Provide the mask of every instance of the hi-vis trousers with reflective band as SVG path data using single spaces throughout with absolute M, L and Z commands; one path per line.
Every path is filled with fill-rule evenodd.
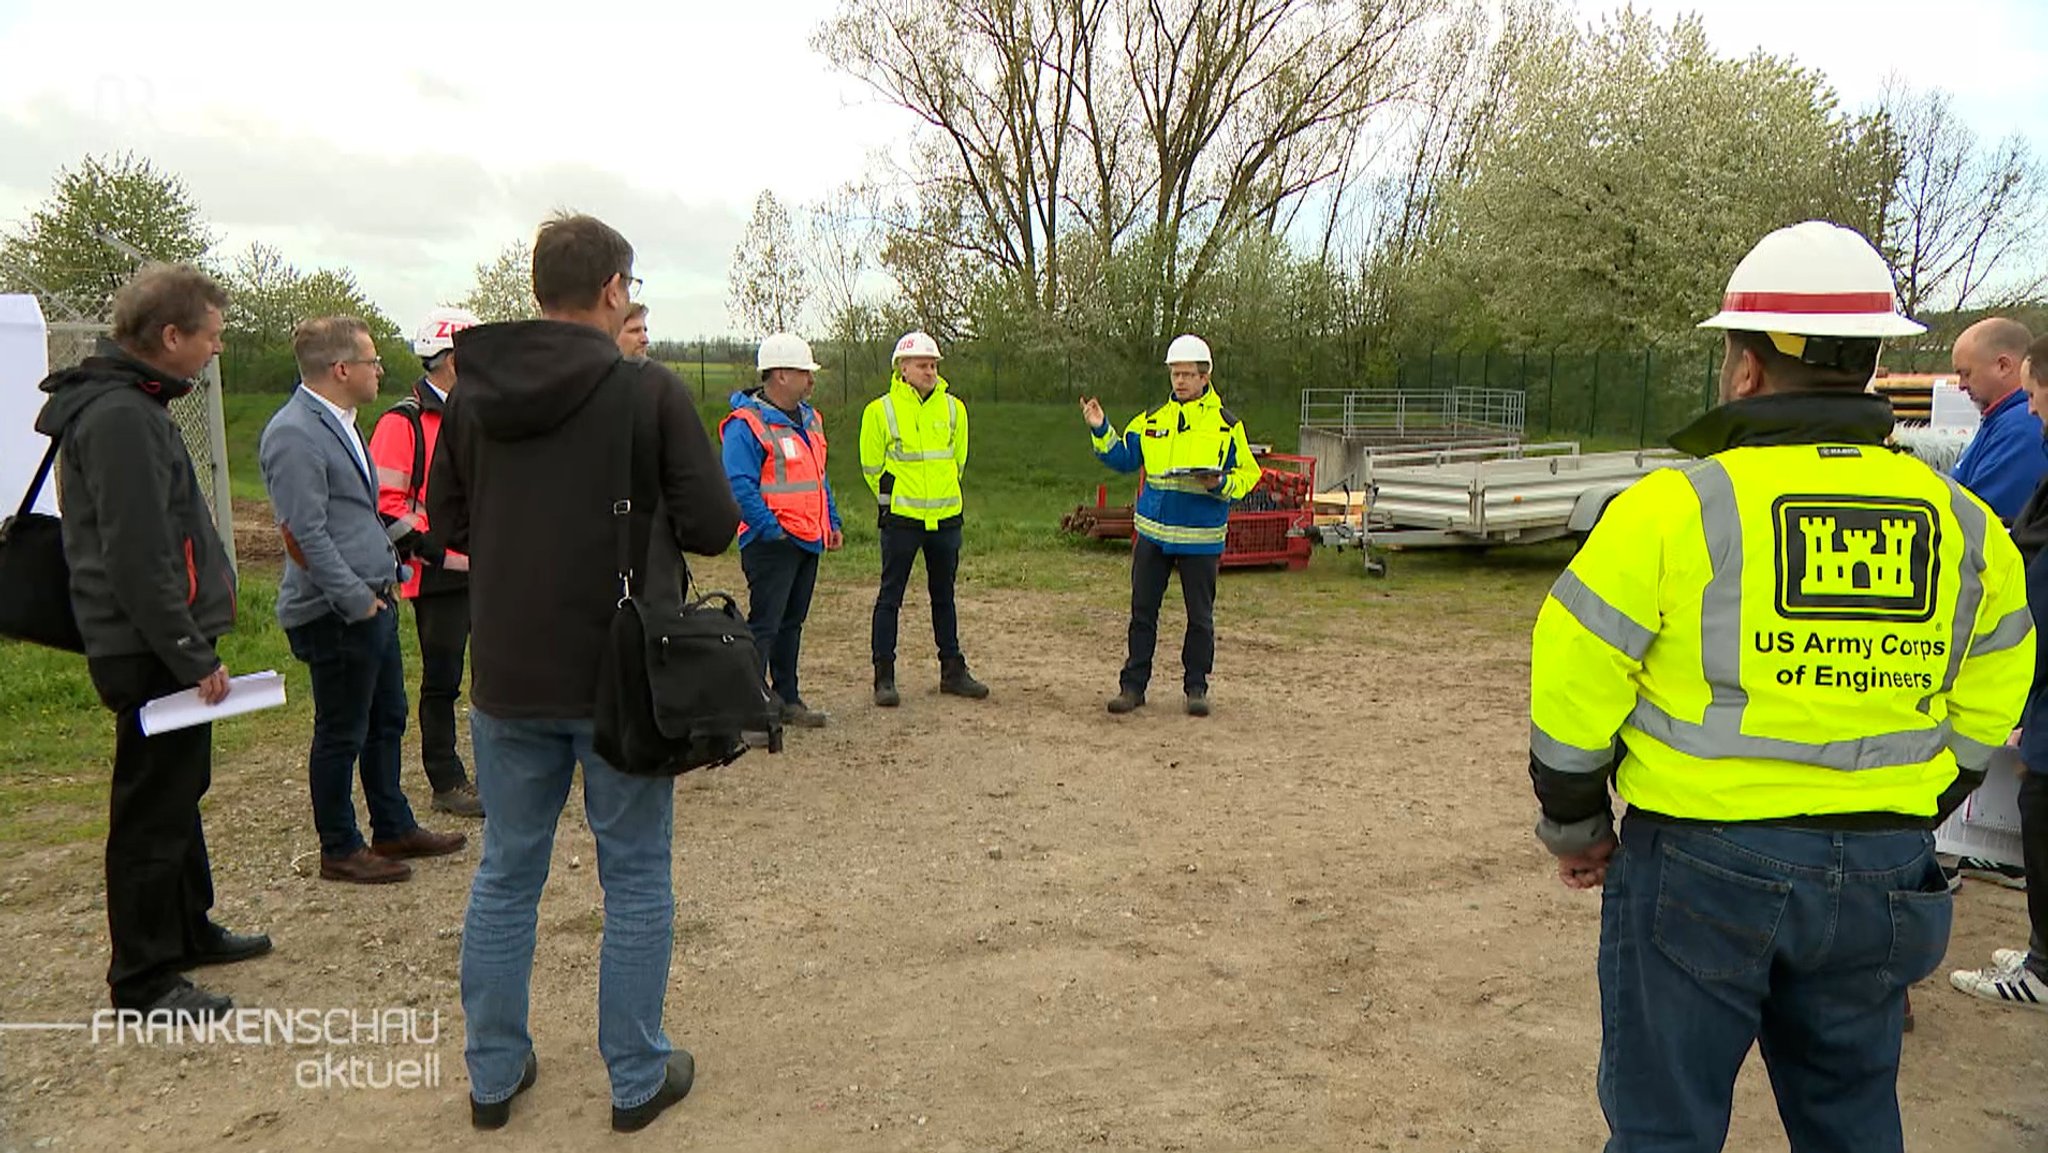
M 1655 472 L 1615 500 L 1539 613 L 1532 656 L 1532 754 L 1559 772 L 1601 772 L 1614 762 L 1616 733 L 1625 747 L 1617 787 L 1630 805 L 1682 818 L 1738 821 L 1859 811 L 1931 815 L 1958 768 L 1985 769 L 2018 717 L 2033 668 L 2033 640 L 2017 552 L 2005 532 L 1966 491 L 1912 459 L 1869 447 L 1790 445 L 1734 449 L 1687 468 Z

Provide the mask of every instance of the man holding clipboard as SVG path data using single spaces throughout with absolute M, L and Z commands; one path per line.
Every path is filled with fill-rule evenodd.
M 1144 705 L 1157 636 L 1158 615 L 1170 576 L 1179 571 L 1188 621 L 1182 652 L 1186 712 L 1193 716 L 1208 716 L 1207 684 L 1214 657 L 1213 605 L 1230 504 L 1253 490 L 1263 472 L 1251 455 L 1242 423 L 1209 387 L 1213 356 L 1202 338 L 1186 334 L 1172 340 L 1165 358 L 1173 390 L 1167 402 L 1134 418 L 1120 434 L 1108 423 L 1096 398 L 1083 398 L 1081 406 L 1098 458 L 1117 472 L 1145 471 L 1134 515 L 1131 613 L 1127 659 L 1120 676 L 1120 693 L 1106 704 L 1110 714 L 1125 714 Z

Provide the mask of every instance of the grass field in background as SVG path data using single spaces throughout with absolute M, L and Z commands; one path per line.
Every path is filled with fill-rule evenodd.
M 966 397 L 970 419 L 970 457 L 964 482 L 968 519 L 985 547 L 1063 547 L 1057 524 L 1077 504 L 1093 502 L 1097 484 L 1108 483 L 1112 505 L 1130 502 L 1136 477 L 1115 474 L 1096 461 L 1077 405 L 977 401 Z M 875 538 L 874 507 L 859 471 L 859 422 L 868 397 L 846 406 L 818 397 L 829 441 L 828 471 L 852 547 L 872 546 Z M 256 455 L 262 430 L 289 394 L 229 394 L 224 399 L 232 490 L 237 499 L 266 499 Z M 1251 441 L 1272 444 L 1278 451 L 1293 451 L 1298 442 L 1294 405 L 1267 405 L 1237 410 Z M 716 440 L 719 423 L 730 410 L 727 391 L 711 391 L 698 408 L 709 435 Z M 366 437 L 378 411 L 405 394 L 388 377 L 385 394 L 375 411 L 359 414 Z M 1128 411 L 1110 406 L 1109 417 L 1121 428 L 1138 409 L 1131 404 Z
M 1112 473 L 1095 461 L 1077 408 L 1068 404 L 981 402 L 967 396 L 972 422 L 971 455 L 965 480 L 969 539 L 961 576 L 963 598 L 985 588 L 1058 590 L 1125 581 L 1127 547 L 1060 534 L 1058 520 L 1106 482 L 1113 505 L 1129 501 L 1135 478 Z M 0 859 L 43 845 L 101 838 L 112 743 L 111 717 L 97 701 L 81 657 L 0 641 L 0 840 Z M 1365 576 L 1357 553 L 1319 550 L 1307 572 L 1233 571 L 1227 578 L 1229 614 L 1284 635 L 1311 635 L 1332 627 L 1355 627 L 1359 605 L 1400 616 L 1370 627 L 1425 628 L 1461 614 L 1522 613 L 1569 556 L 1568 545 L 1494 551 L 1485 557 L 1450 550 L 1402 554 L 1386 582 Z M 845 405 L 820 396 L 832 451 L 829 468 L 848 533 L 848 548 L 833 564 L 832 581 L 870 581 L 879 561 L 873 505 L 858 472 L 858 425 L 867 396 Z M 237 628 L 223 643 L 223 657 L 234 672 L 298 669 L 273 613 L 279 572 L 275 562 L 252 561 L 243 567 Z M 215 730 L 221 759 L 259 748 L 289 749 L 279 762 L 301 767 L 311 713 L 310 697 L 299 692 L 285 708 L 243 718 Z M 224 398 L 232 485 L 237 499 L 265 499 L 256 453 L 261 431 L 287 395 L 230 393 Z M 1251 440 L 1291 452 L 1298 440 L 1292 403 L 1239 407 Z M 729 408 L 718 387 L 698 407 L 711 436 Z M 1106 406 L 1120 428 L 1139 406 L 1125 403 Z M 404 613 L 404 652 L 414 654 L 411 613 Z M 398 399 L 405 383 L 393 381 L 384 403 Z M 1633 445 L 1587 442 L 1587 452 Z M 417 679 L 416 662 L 408 655 L 408 675 Z

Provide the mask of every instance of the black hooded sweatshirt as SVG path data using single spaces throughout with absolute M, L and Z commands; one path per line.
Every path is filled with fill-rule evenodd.
M 463 380 L 449 398 L 428 484 L 428 517 L 442 543 L 470 557 L 472 696 L 478 708 L 501 718 L 588 719 L 594 715 L 596 688 L 610 622 L 619 601 L 611 476 L 632 404 L 633 556 L 646 557 L 659 503 L 662 535 L 673 549 L 716 556 L 733 542 L 740 513 L 687 388 L 659 363 L 625 361 L 610 336 L 593 327 L 550 319 L 472 326 L 454 337 Z
M 221 664 L 212 642 L 231 629 L 235 616 L 236 582 L 184 442 L 167 409 L 170 401 L 191 391 L 192 381 L 175 380 L 103 340 L 95 355 L 42 381 L 40 389 L 50 395 L 34 426 L 47 437 L 60 438 L 59 502 L 72 601 L 89 658 L 154 654 L 182 684 L 197 684 Z

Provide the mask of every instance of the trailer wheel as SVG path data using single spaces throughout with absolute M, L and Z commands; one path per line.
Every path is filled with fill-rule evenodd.
M 1384 579 L 1389 575 L 1389 561 L 1387 552 L 1367 546 L 1361 548 L 1364 569 L 1368 576 Z

